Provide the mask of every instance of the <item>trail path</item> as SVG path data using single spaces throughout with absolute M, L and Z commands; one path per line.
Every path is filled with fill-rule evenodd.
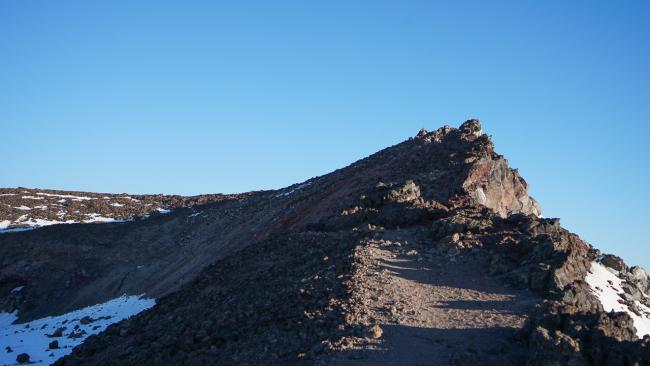
M 516 365 L 525 362 L 523 345 L 514 340 L 516 331 L 523 327 L 527 314 L 538 299 L 527 292 L 515 289 L 488 275 L 488 264 L 478 256 L 460 255 L 453 257 L 418 252 L 406 245 L 378 241 L 364 248 L 363 259 L 370 264 L 357 283 L 363 284 L 356 295 L 358 301 L 362 303 L 366 313 L 360 315 L 369 324 L 379 324 L 384 333 L 379 341 L 370 341 L 337 354 L 335 364 L 341 365 L 479 365 L 483 364 L 504 365 Z

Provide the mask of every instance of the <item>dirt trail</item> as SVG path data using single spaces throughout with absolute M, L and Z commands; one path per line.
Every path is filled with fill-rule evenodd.
M 452 257 L 428 253 L 421 247 L 393 241 L 378 240 L 363 248 L 359 256 L 368 265 L 367 270 L 360 272 L 355 282 L 363 285 L 354 296 L 364 310 L 357 314 L 366 328 L 374 324 L 379 324 L 384 333 L 378 341 L 357 342 L 337 355 L 334 364 L 343 365 L 467 365 L 485 364 L 512 365 L 525 363 L 525 346 L 514 340 L 516 332 L 524 325 L 526 315 L 538 300 L 528 292 L 515 289 L 496 279 L 488 276 L 487 263 L 478 256 L 462 255 Z

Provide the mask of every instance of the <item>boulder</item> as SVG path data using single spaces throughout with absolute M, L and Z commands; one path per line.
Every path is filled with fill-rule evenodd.
M 383 333 L 383 331 L 379 325 L 374 325 L 368 329 L 367 334 L 368 338 L 376 339 L 380 339 L 382 337 Z
M 627 267 L 624 262 L 620 257 L 613 255 L 609 254 L 604 256 L 601 260 L 601 263 L 605 266 L 620 272 L 623 272 L 627 270 Z
M 48 335 L 47 336 L 51 338 L 60 337 L 62 337 L 63 333 L 67 328 L 68 327 L 60 327 L 56 329 L 52 334 Z
M 19 364 L 25 364 L 29 362 L 30 362 L 30 356 L 26 353 L 20 353 L 16 358 L 16 362 Z
M 630 269 L 630 276 L 632 280 L 635 284 L 638 289 L 646 293 L 647 293 L 650 287 L 650 281 L 649 277 L 647 273 L 643 268 L 638 266 L 635 266 Z

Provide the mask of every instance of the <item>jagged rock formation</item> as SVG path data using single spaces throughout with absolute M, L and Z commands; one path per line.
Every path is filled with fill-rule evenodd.
M 21 296 L 3 304 L 33 315 L 45 311 L 36 304 L 52 294 L 44 290 L 49 272 L 64 274 L 91 268 L 93 274 L 72 282 L 66 296 L 74 295 L 79 304 L 111 298 L 116 288 L 133 294 L 145 291 L 160 299 L 155 307 L 129 320 L 114 325 L 90 339 L 57 365 L 178 364 L 268 365 L 272 364 L 365 365 L 431 364 L 568 365 L 650 365 L 650 335 L 640 340 L 630 314 L 607 312 L 586 279 L 595 260 L 613 268 L 624 283 L 622 299 L 630 309 L 647 300 L 648 274 L 600 253 L 561 226 L 559 220 L 541 218 L 539 205 L 527 194 L 527 184 L 496 151 L 476 120 L 469 120 L 456 129 L 446 126 L 433 132 L 421 131 L 417 136 L 332 173 L 280 191 L 259 192 L 140 221 L 118 224 L 70 226 L 70 230 L 55 227 L 0 237 L 0 254 L 12 258 L 2 265 L 0 285 L 19 276 L 25 283 Z M 64 253 L 51 248 L 61 246 L 72 251 L 81 239 L 88 248 L 82 260 L 57 261 Z M 28 259 L 20 250 L 28 247 L 35 259 Z M 99 250 L 104 261 L 91 253 Z M 135 265 L 148 269 L 141 274 Z

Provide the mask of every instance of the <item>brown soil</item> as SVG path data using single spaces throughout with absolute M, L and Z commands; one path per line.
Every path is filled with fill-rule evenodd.
M 402 233 L 387 233 L 384 237 L 393 237 L 389 239 L 373 240 L 358 252 L 357 257 L 368 266 L 359 265 L 354 280 L 358 285 L 353 294 L 353 301 L 358 322 L 366 329 L 378 324 L 384 333 L 379 340 L 370 340 L 366 337 L 355 337 L 342 341 L 339 346 L 339 352 L 326 364 L 341 365 L 421 365 L 482 364 L 517 365 L 525 361 L 526 345 L 514 338 L 518 330 L 522 329 L 531 309 L 540 299 L 526 291 L 516 289 L 504 282 L 487 275 L 489 266 L 482 257 L 470 254 L 448 257 L 427 251 L 425 247 L 410 243 Z

